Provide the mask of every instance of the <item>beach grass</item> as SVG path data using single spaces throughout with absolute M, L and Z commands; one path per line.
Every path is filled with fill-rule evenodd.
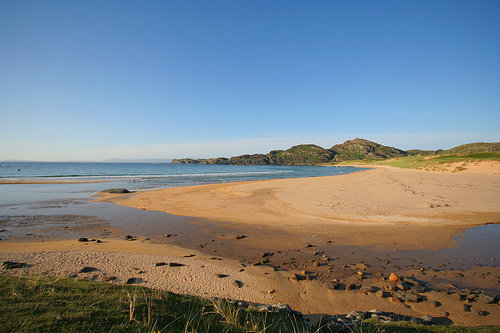
M 179 295 L 168 292 L 128 285 L 121 285 L 73 279 L 19 277 L 0 275 L 0 331 L 7 332 L 186 332 L 321 332 L 323 327 L 310 328 L 291 312 L 261 312 L 239 307 L 229 301 Z M 353 332 L 494 332 L 497 328 L 467 328 L 397 323 L 385 324 L 369 321 L 352 327 Z
M 489 161 L 500 161 L 500 152 L 483 152 L 463 154 L 450 154 L 418 156 L 411 156 L 387 159 L 379 160 L 366 160 L 346 161 L 335 164 L 339 166 L 346 165 L 384 165 L 402 168 L 431 170 L 436 169 L 445 164 L 449 163 L 466 162 Z

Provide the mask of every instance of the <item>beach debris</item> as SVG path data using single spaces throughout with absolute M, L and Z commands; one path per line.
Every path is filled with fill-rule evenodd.
M 177 235 L 178 234 L 170 233 L 166 233 L 168 234 L 164 234 L 164 237 L 168 238 L 172 237 L 176 237 Z
M 185 266 L 184 264 L 172 262 L 168 264 L 170 267 L 180 267 Z
M 235 280 L 234 282 L 233 280 L 233 285 L 239 288 L 242 288 L 244 284 L 243 283 L 243 282 L 239 280 Z
M 211 257 L 210 260 L 214 260 L 221 261 L 224 259 L 216 257 Z
M 0 234 L 2 232 L 6 232 L 7 230 L 6 229 L 2 229 L 1 231 L 0 229 Z
M 158 262 L 157 264 L 156 262 L 154 266 L 157 267 L 164 266 L 168 264 L 164 262 Z
M 88 238 L 82 237 L 78 239 L 78 242 L 87 242 L 90 240 L 86 239 Z
M 105 193 L 119 194 L 122 193 L 131 193 L 130 191 L 124 188 L 119 188 L 115 189 L 106 189 L 100 192 Z
M 197 255 L 193 254 L 187 254 L 189 255 L 185 255 L 182 257 L 191 258 L 189 257 L 194 257 Z
M 313 245 L 309 243 L 306 243 L 305 247 L 308 248 L 313 247 Z
M 86 266 L 82 268 L 79 272 L 80 273 L 87 273 L 92 272 L 100 270 L 99 269 L 92 267 Z
M 242 234 L 237 234 L 234 238 L 234 239 L 239 240 L 247 237 L 246 235 Z
M 123 238 L 127 241 L 135 241 L 136 239 L 136 238 L 130 235 L 127 235 Z
M 268 294 L 273 294 L 277 291 L 275 289 L 271 289 L 273 290 L 268 291 Z
M 135 284 L 143 283 L 147 282 L 143 279 L 141 278 L 137 278 L 133 277 L 135 278 L 130 278 L 124 283 L 127 284 Z
M 219 278 L 225 278 L 230 276 L 226 274 L 224 274 L 219 273 L 215 275 Z
M 8 261 L 4 261 L 2 264 L 2 268 L 7 269 L 12 269 L 23 268 L 28 266 L 28 264 L 19 262 Z
M 486 316 L 490 313 L 489 312 L 481 310 L 477 310 L 476 313 L 477 315 L 482 316 Z

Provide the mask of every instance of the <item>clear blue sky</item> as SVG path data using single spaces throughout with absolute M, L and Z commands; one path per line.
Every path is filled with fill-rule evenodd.
M 402 148 L 444 148 L 472 141 L 500 141 L 500 1 L 251 1 L 0 1 L 0 159 L 99 160 L 110 158 L 144 158 L 203 157 L 267 151 L 271 148 L 285 148 L 297 143 L 315 143 L 326 147 L 359 136 Z

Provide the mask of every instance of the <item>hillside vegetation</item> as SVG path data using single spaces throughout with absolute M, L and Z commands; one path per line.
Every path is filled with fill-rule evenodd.
M 464 158 L 481 159 L 490 159 L 490 156 L 495 159 L 496 153 L 500 151 L 500 143 L 474 143 L 462 145 L 448 150 L 439 150 L 435 151 L 414 149 L 405 151 L 397 148 L 386 146 L 364 139 L 357 138 L 352 140 L 348 140 L 341 144 L 334 145 L 329 150 L 313 144 L 307 144 L 294 146 L 286 150 L 274 150 L 266 154 L 257 154 L 236 156 L 229 158 L 223 157 L 204 159 L 175 159 L 170 163 L 179 164 L 207 164 L 230 165 L 301 165 L 336 164 L 348 161 L 366 161 L 371 163 L 374 161 L 384 161 L 390 159 L 403 159 L 397 163 L 403 165 L 412 165 L 424 161 L 423 157 L 431 157 L 435 158 L 439 156 L 452 155 L 456 157 L 448 157 L 447 159 L 463 160 Z M 494 155 L 471 156 L 475 153 L 491 153 Z M 431 161 L 428 163 L 434 163 L 446 160 L 446 158 Z M 466 157 L 467 154 L 471 155 Z

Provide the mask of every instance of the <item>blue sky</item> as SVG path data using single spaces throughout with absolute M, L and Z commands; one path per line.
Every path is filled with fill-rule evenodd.
M 152 158 L 205 157 L 269 151 L 301 143 L 316 143 L 326 148 L 350 138 L 362 137 L 400 148 L 445 148 L 472 141 L 500 141 L 500 1 L 147 1 L 2 1 L 0 5 L 0 159 L 69 160 L 101 160 L 111 158 Z

